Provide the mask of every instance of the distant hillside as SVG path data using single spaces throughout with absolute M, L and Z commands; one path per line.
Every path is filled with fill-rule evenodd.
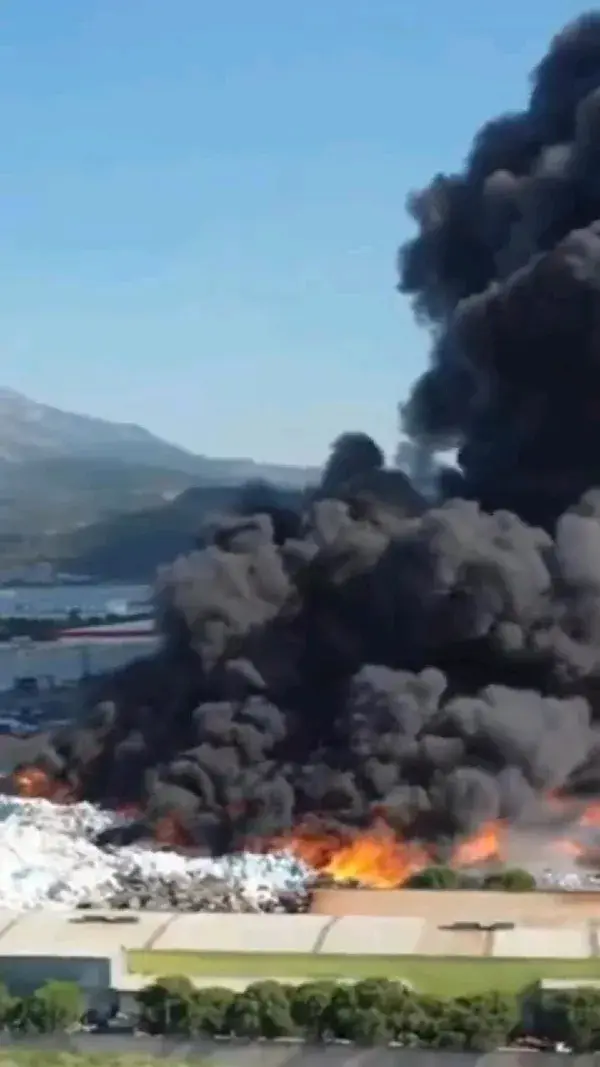
M 307 483 L 319 480 L 317 470 L 256 463 L 249 458 L 215 459 L 197 455 L 162 440 L 138 425 L 117 423 L 63 411 L 31 400 L 8 389 L 0 389 L 0 578 L 51 554 L 54 559 L 61 535 L 81 534 L 82 555 L 86 557 L 85 543 L 97 543 L 104 534 L 113 545 L 112 537 L 118 538 L 127 515 L 134 512 L 144 515 L 159 509 L 190 488 L 212 488 L 195 510 L 203 514 L 206 506 L 232 496 L 246 482 L 263 480 L 284 488 L 303 489 Z M 148 519 L 149 529 L 155 529 L 155 544 L 163 543 L 159 529 L 162 518 Z M 108 546 L 104 555 L 114 561 L 117 572 L 127 571 L 129 564 L 117 565 L 116 550 Z M 187 507 L 183 504 L 181 516 L 174 523 L 179 530 Z M 162 554 L 157 547 L 148 550 L 148 559 Z M 93 527 L 88 536 L 83 528 Z
M 244 499 L 239 487 L 221 486 L 207 486 L 188 490 L 172 502 L 163 506 L 124 515 L 46 540 L 44 547 L 45 558 L 52 560 L 59 570 L 92 575 L 100 579 L 145 582 L 153 579 L 159 565 L 172 561 L 177 555 L 188 552 L 201 538 L 201 530 L 213 516 L 232 512 Z M 299 508 L 303 494 L 294 490 L 281 490 L 276 493 L 280 507 Z
M 123 513 L 162 505 L 195 483 L 195 476 L 181 471 L 119 461 L 88 458 L 67 457 L 35 460 L 20 464 L 0 465 L 0 537 L 18 535 L 29 538 L 71 530 Z
M 159 507 L 119 516 L 45 541 L 45 556 L 53 561 L 58 570 L 89 574 L 102 580 L 152 581 L 159 566 L 203 543 L 212 519 L 233 514 L 250 515 L 260 511 L 274 516 L 275 535 L 283 538 L 296 536 L 302 510 L 310 498 L 317 500 L 323 495 L 321 490 L 282 489 L 263 482 L 251 482 L 242 487 L 210 486 L 188 489 L 172 502 Z M 347 503 L 356 515 L 380 514 L 382 507 L 404 515 L 419 515 L 426 506 L 425 500 L 413 487 L 404 473 L 396 469 L 384 469 L 360 473 L 337 487 L 336 496 Z
M 192 453 L 185 449 L 165 441 L 135 423 L 117 423 L 89 416 L 67 412 L 32 400 L 10 389 L 0 389 L 0 485 L 2 477 L 1 467 L 60 458 L 76 458 L 81 461 L 90 459 L 147 466 L 189 474 L 198 484 L 240 484 L 250 479 L 261 478 L 283 485 L 302 486 L 317 476 L 316 470 L 273 464 L 259 464 L 248 458 L 214 459 Z

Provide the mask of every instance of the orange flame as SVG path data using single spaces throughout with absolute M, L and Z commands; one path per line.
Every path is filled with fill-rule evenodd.
M 247 847 L 256 847 L 263 851 L 288 850 L 315 871 L 337 882 L 355 882 L 375 888 L 393 888 L 403 886 L 414 874 L 441 860 L 435 846 L 402 839 L 379 813 L 372 827 L 364 831 L 327 831 L 317 824 L 304 824 L 288 834 L 267 841 L 247 842 Z M 594 830 L 600 830 L 600 801 L 596 800 L 583 806 L 575 799 L 552 795 L 547 798 L 549 812 L 559 817 L 564 830 L 551 840 L 552 848 L 577 863 L 600 868 L 600 843 Z M 456 844 L 450 855 L 449 864 L 456 869 L 475 868 L 506 861 L 508 857 L 508 838 L 510 827 L 501 820 L 484 824 L 479 830 Z M 22 797 L 46 799 L 65 804 L 78 800 L 76 792 L 69 784 L 52 778 L 41 767 L 33 765 L 20 768 L 12 774 L 12 781 Z M 175 849 L 187 849 L 193 844 L 177 813 L 168 813 L 155 823 L 153 836 L 157 844 Z M 122 815 L 135 819 L 141 815 L 142 809 L 134 804 L 125 804 L 115 809 Z M 571 828 L 565 833 L 566 823 Z
M 461 868 L 474 866 L 491 861 L 503 861 L 505 857 L 505 845 L 504 840 L 507 828 L 502 822 L 491 822 L 484 825 L 474 834 L 457 845 L 452 854 L 451 861 L 452 866 Z
M 336 881 L 352 881 L 375 888 L 394 888 L 404 885 L 411 876 L 436 862 L 435 850 L 423 844 L 403 840 L 382 820 L 376 822 L 372 829 L 351 835 L 339 833 L 323 833 L 304 827 L 294 833 L 269 841 L 269 850 L 287 849 L 314 870 Z M 449 862 L 456 867 L 467 867 L 502 859 L 504 853 L 502 842 L 505 829 L 501 823 L 489 823 L 456 847 Z
M 576 860 L 584 856 L 586 852 L 585 846 L 581 843 L 571 839 L 565 838 L 560 838 L 553 842 L 553 848 L 564 855 Z
M 375 888 L 393 888 L 403 886 L 412 875 L 441 860 L 435 847 L 401 840 L 383 820 L 375 824 L 372 829 L 350 835 L 346 833 L 327 833 L 303 827 L 268 844 L 269 849 L 287 849 L 316 871 L 336 881 L 352 881 Z M 483 825 L 476 832 L 457 843 L 450 854 L 449 865 L 456 869 L 480 868 L 507 862 L 509 854 L 509 825 L 501 821 L 493 821 Z M 598 842 L 588 844 L 577 839 L 577 831 L 581 828 L 600 826 L 600 803 L 587 806 L 577 819 L 572 819 L 574 837 L 561 836 L 551 840 L 552 848 L 580 864 L 599 866 L 600 848 Z M 558 811 L 560 801 L 551 805 L 553 811 Z
M 313 869 L 338 881 L 357 881 L 379 888 L 395 887 L 402 884 L 413 874 L 428 864 L 427 852 L 421 846 L 401 841 L 390 828 L 382 821 L 376 823 L 372 829 L 352 836 L 341 833 L 321 832 L 302 826 L 298 831 L 269 842 L 269 850 L 287 849 Z
M 334 853 L 321 871 L 338 882 L 352 880 L 371 885 L 376 888 L 390 888 L 404 883 L 413 875 L 428 864 L 429 858 L 424 848 L 416 844 L 399 840 L 391 829 L 383 823 L 378 823 L 370 833 L 360 835 Z
M 40 767 L 34 765 L 21 768 L 13 772 L 12 779 L 20 797 L 32 799 L 45 799 L 64 804 L 75 802 L 77 798 L 74 791 L 66 782 L 53 779 Z
M 587 805 L 579 820 L 579 825 L 583 827 L 589 827 L 600 828 L 600 802 L 595 801 Z
M 159 845 L 175 849 L 180 848 L 186 848 L 191 844 L 190 837 L 175 814 L 168 814 L 158 820 L 154 827 L 154 840 Z

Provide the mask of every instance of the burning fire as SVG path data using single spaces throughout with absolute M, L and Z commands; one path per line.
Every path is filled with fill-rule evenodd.
M 580 820 L 580 825 L 583 827 L 591 827 L 600 828 L 600 802 L 594 802 L 587 806 Z
M 16 770 L 12 776 L 12 782 L 21 797 L 32 799 L 44 799 L 63 804 L 74 803 L 78 799 L 73 789 L 68 783 L 51 778 L 41 767 L 31 766 Z
M 159 845 L 174 849 L 181 848 L 186 848 L 192 844 L 189 835 L 175 814 L 169 814 L 158 820 L 154 828 L 154 840 Z
M 459 868 L 469 867 L 492 861 L 504 861 L 506 857 L 506 838 L 508 827 L 503 823 L 499 821 L 483 825 L 478 832 L 457 845 L 451 856 L 450 865 Z
M 262 851 L 289 851 L 315 871 L 337 882 L 355 882 L 375 888 L 393 888 L 403 886 L 412 875 L 439 861 L 439 855 L 434 846 L 401 839 L 380 816 L 368 831 L 327 832 L 314 826 L 304 825 L 283 836 L 253 844 Z M 542 830 L 542 837 L 555 856 L 562 855 L 577 864 L 600 867 L 600 841 L 594 831 L 600 830 L 600 802 L 596 801 L 583 805 L 575 799 L 548 796 L 547 813 L 562 823 L 562 830 L 550 835 Z M 478 831 L 455 844 L 447 861 L 456 870 L 508 862 L 511 827 L 500 820 L 482 825 Z M 69 784 L 52 778 L 41 768 L 35 765 L 18 769 L 12 776 L 12 783 L 23 798 L 41 798 L 64 804 L 77 802 L 76 792 Z M 154 837 L 157 844 L 177 849 L 193 845 L 175 812 L 164 816 L 154 825 Z M 120 814 L 133 819 L 140 816 L 141 809 L 129 804 L 116 809 Z
M 393 888 L 403 885 L 413 875 L 436 862 L 435 852 L 431 847 L 400 839 L 382 819 L 368 831 L 362 832 L 345 841 L 335 834 L 321 834 L 308 830 L 302 830 L 271 842 L 271 849 L 287 849 L 310 867 L 336 881 L 353 881 L 375 888 Z M 450 866 L 467 867 L 496 860 L 501 862 L 504 853 L 502 844 L 505 828 L 502 823 L 491 823 L 484 826 L 475 834 L 457 845 L 450 858 Z
M 336 834 L 320 834 L 307 828 L 270 842 L 270 849 L 288 850 L 313 869 L 338 881 L 356 880 L 379 888 L 384 888 L 400 884 L 428 864 L 428 858 L 422 846 L 400 840 L 382 820 L 376 824 L 371 831 L 358 834 L 346 841 Z
M 379 821 L 368 831 L 357 833 L 350 838 L 303 829 L 270 842 L 270 849 L 287 849 L 312 868 L 335 881 L 351 881 L 375 888 L 395 888 L 404 885 L 412 875 L 440 860 L 434 847 L 401 840 L 384 821 Z M 550 798 L 549 811 L 564 816 L 572 836 L 552 836 L 547 844 L 552 855 L 560 854 L 581 865 L 600 866 L 600 841 L 585 842 L 585 830 L 600 828 L 600 803 L 596 802 L 575 810 L 573 801 Z M 492 864 L 504 864 L 508 861 L 510 826 L 501 820 L 484 824 L 472 835 L 465 838 L 454 846 L 446 863 L 455 869 L 477 868 Z M 584 839 L 577 839 L 581 831 Z

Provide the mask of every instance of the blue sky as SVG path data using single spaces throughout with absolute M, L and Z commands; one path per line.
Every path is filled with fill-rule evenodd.
M 427 338 L 394 288 L 396 246 L 411 233 L 404 207 L 406 194 L 441 169 L 457 168 L 478 125 L 493 115 L 524 103 L 529 72 L 553 33 L 581 9 L 567 0 L 483 4 L 478 0 L 169 0 L 2 0 L 0 7 L 0 382 L 50 404 L 114 419 L 137 422 L 198 452 L 294 462 L 321 462 L 333 438 L 344 429 L 365 429 L 392 452 L 397 436 L 395 406 L 426 362 Z

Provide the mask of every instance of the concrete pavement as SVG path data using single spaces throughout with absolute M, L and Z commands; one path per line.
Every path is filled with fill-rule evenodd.
M 287 915 L 147 912 L 55 911 L 43 909 L 24 913 L 0 910 L 0 956 L 77 956 L 103 957 L 125 950 L 166 952 L 237 953 L 400 956 L 542 959 L 556 958 L 576 960 L 599 959 L 600 906 L 596 917 L 570 915 L 570 922 L 551 922 L 546 912 L 536 923 L 534 915 L 499 929 L 493 929 L 493 911 L 479 927 L 470 928 L 472 893 L 463 893 L 459 915 L 436 916 L 431 897 L 443 904 L 445 893 L 430 893 L 428 915 L 364 916 Z

